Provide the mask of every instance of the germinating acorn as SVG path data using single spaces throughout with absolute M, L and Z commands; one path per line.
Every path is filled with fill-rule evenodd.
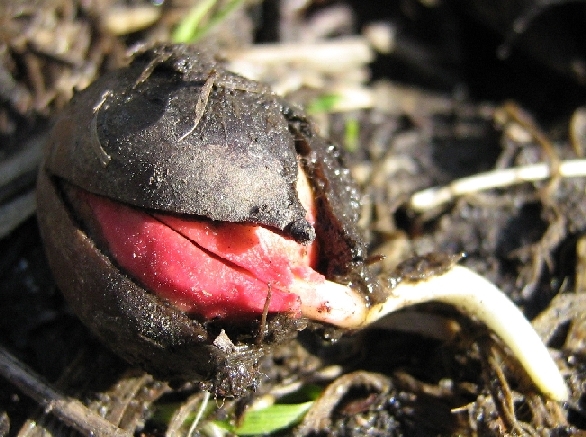
M 219 396 L 239 396 L 258 382 L 257 362 L 271 344 L 296 333 L 306 319 L 341 327 L 359 327 L 377 288 L 364 265 L 365 245 L 356 227 L 359 205 L 358 193 L 334 146 L 315 134 L 304 115 L 278 98 L 263 85 L 228 72 L 210 58 L 187 46 L 162 46 L 138 55 L 128 67 L 108 74 L 77 95 L 56 122 L 39 175 L 38 190 L 38 219 L 50 264 L 58 285 L 76 313 L 98 337 L 130 362 L 168 379 L 205 381 Z M 267 314 L 267 333 L 259 338 L 259 323 Z M 342 278 L 356 287 L 338 284 Z
M 417 259 L 392 278 L 373 279 L 365 265 L 365 245 L 357 228 L 359 196 L 336 146 L 316 135 L 305 116 L 270 92 L 265 86 L 225 71 L 222 66 L 188 46 L 163 46 L 138 55 L 128 67 L 108 74 L 77 95 L 55 124 L 38 177 L 38 220 L 50 265 L 57 283 L 76 314 L 103 341 L 126 360 L 171 381 L 201 381 L 202 387 L 221 397 L 242 396 L 259 382 L 259 361 L 272 345 L 293 336 L 308 324 L 355 330 L 377 323 L 388 314 L 422 302 L 439 301 L 453 306 L 473 319 L 481 321 L 503 341 L 540 391 L 550 398 L 562 401 L 569 397 L 565 382 L 550 354 L 520 310 L 495 285 L 464 267 L 455 266 L 451 256 L 429 275 L 404 274 L 417 266 L 437 265 L 437 257 Z

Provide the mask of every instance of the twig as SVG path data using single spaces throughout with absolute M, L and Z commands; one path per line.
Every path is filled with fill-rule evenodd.
M 149 6 L 111 6 L 102 12 L 103 22 L 108 31 L 116 35 L 126 35 L 147 28 L 156 22 L 161 16 L 162 12 L 162 8 L 153 5 Z
M 46 138 L 45 134 L 34 137 L 23 144 L 21 149 L 16 153 L 0 163 L 0 185 L 3 189 L 11 183 L 29 173 L 35 173 L 40 163 Z
M 456 180 L 444 187 L 435 187 L 423 190 L 412 195 L 408 205 L 414 211 L 421 212 L 440 206 L 451 201 L 456 197 L 469 194 L 488 189 L 501 188 L 525 182 L 533 182 L 546 179 L 554 175 L 548 163 L 541 163 L 520 167 L 495 170 Z M 586 177 L 586 160 L 567 160 L 559 163 L 559 169 L 556 175 L 561 178 Z
M 181 428 L 187 419 L 193 412 L 197 405 L 201 405 L 202 397 L 205 392 L 197 392 L 184 402 L 182 402 L 180 408 L 176 409 L 168 423 L 167 428 L 165 433 L 165 437 L 181 437 Z
M 326 71 L 345 71 L 350 65 L 361 65 L 372 61 L 374 56 L 372 50 L 364 37 L 346 37 L 336 39 L 331 42 L 310 43 L 270 44 L 255 45 L 249 48 L 222 54 L 233 64 L 242 63 L 268 65 L 268 64 L 299 63 L 308 64 L 316 68 Z M 229 69 L 233 69 L 232 65 Z
M 183 141 L 187 136 L 191 135 L 198 125 L 205 111 L 212 88 L 219 74 L 213 69 L 209 74 L 209 75 L 201 90 L 196 104 L 195 111 L 195 116 L 193 124 L 191 128 L 177 140 L 180 142 Z
M 489 339 L 485 338 L 478 342 L 478 347 L 483 364 L 486 383 L 493 398 L 494 403 L 499 416 L 503 423 L 507 432 L 510 432 L 518 426 L 514 407 L 513 395 L 511 389 L 506 380 L 501 362 L 497 358 L 497 353 L 492 343 Z
M 298 435 L 320 435 L 329 430 L 332 414 L 339 405 L 341 400 L 352 388 L 357 387 L 365 388 L 377 394 L 383 394 L 388 393 L 391 387 L 389 377 L 378 374 L 361 371 L 357 371 L 352 373 L 342 375 L 329 385 L 325 390 L 309 409 L 298 429 Z
M 208 391 L 205 391 L 199 407 L 196 413 L 196 415 L 193 421 L 187 434 L 187 437 L 192 437 L 195 435 L 196 429 L 208 405 L 210 394 Z
M 33 215 L 36 209 L 36 193 L 33 189 L 24 194 L 13 199 L 10 202 L 0 205 L 0 238 L 3 238 L 15 229 L 29 217 Z
M 131 437 L 132 434 L 119 428 L 89 409 L 77 400 L 69 398 L 55 390 L 38 375 L 0 345 L 0 373 L 4 378 L 42 406 L 47 413 L 51 413 L 66 424 L 88 437 Z
M 508 100 L 502 108 L 506 116 L 514 122 L 519 124 L 525 131 L 529 133 L 532 137 L 542 148 L 549 158 L 552 176 L 559 176 L 557 171 L 560 161 L 552 143 L 548 137 L 533 120 L 530 115 L 514 102 Z

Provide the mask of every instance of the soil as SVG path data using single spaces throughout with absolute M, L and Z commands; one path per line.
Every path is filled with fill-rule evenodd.
M 391 275 L 402 260 L 431 252 L 464 255 L 459 262 L 488 278 L 520 306 L 550 350 L 569 386 L 570 400 L 561 404 L 543 398 L 526 382 L 509 352 L 482 326 L 448 306 L 428 303 L 398 315 L 408 325 L 428 326 L 414 333 L 399 328 L 358 332 L 340 338 L 337 332 L 303 330 L 297 338 L 276 347 L 260 362 L 263 379 L 255 392 L 239 400 L 211 400 L 196 430 L 189 427 L 205 396 L 198 384 L 171 385 L 130 366 L 95 339 L 68 308 L 54 282 L 45 258 L 30 200 L 42 143 L 52 119 L 75 93 L 106 72 L 126 63 L 125 53 L 139 50 L 141 45 L 171 41 L 173 31 L 192 6 L 187 0 L 168 0 L 160 4 L 137 1 L 24 0 L 0 4 L 0 15 L 5 32 L 0 35 L 0 292 L 0 356 L 19 359 L 0 366 L 0 436 L 71 435 L 71 424 L 57 414 L 63 407 L 38 393 L 63 395 L 131 434 L 148 436 L 217 435 L 219 422 L 239 423 L 253 404 L 293 398 L 306 400 L 309 387 L 320 395 L 307 413 L 292 427 L 275 431 L 275 435 L 321 436 L 520 435 L 580 435 L 586 431 L 586 409 L 582 392 L 586 378 L 585 269 L 586 177 L 566 177 L 555 171 L 561 161 L 582 159 L 586 146 L 584 100 L 586 96 L 583 6 L 580 2 L 558 2 L 554 7 L 527 0 L 525 10 L 505 9 L 506 0 L 493 2 L 494 9 L 482 7 L 485 2 L 378 2 L 298 2 L 270 0 L 241 4 L 198 42 L 235 67 L 262 43 L 273 43 L 277 53 L 291 53 L 291 44 L 305 44 L 312 52 L 325 42 L 338 43 L 350 35 L 365 40 L 373 29 L 395 31 L 395 45 L 364 59 L 348 51 L 345 67 L 298 61 L 250 62 L 243 67 L 292 101 L 310 108 L 316 128 L 343 147 L 352 173 L 362 190 L 361 224 L 369 241 L 370 260 L 382 275 Z M 413 193 L 491 170 L 525 166 L 548 163 L 553 177 L 455 196 L 440 206 L 418 210 L 409 202 Z M 155 11 L 155 18 L 134 29 L 113 26 L 115 16 L 138 16 L 141 9 Z M 368 103 L 348 103 L 344 109 L 326 98 L 350 90 L 370 96 Z M 26 380 L 38 390 L 24 390 L 10 369 L 29 369 Z M 554 51 L 545 42 L 549 36 L 566 50 Z M 434 331 L 434 326 L 451 326 L 446 332 Z M 105 426 L 95 434 L 111 435 Z M 220 1 L 211 13 L 226 6 Z M 40 390 L 47 381 L 52 391 Z

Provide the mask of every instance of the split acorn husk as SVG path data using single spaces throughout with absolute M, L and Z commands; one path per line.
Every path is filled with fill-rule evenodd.
M 359 193 L 342 161 L 340 148 L 317 135 L 304 113 L 272 93 L 268 87 L 226 71 L 212 58 L 189 45 L 158 46 L 136 56 L 128 67 L 107 74 L 76 96 L 55 123 L 38 177 L 38 220 L 47 256 L 56 281 L 72 309 L 97 337 L 129 362 L 170 381 L 201 381 L 204 387 L 220 397 L 240 397 L 259 383 L 258 362 L 271 346 L 293 336 L 306 325 L 305 320 L 289 313 L 269 312 L 265 327 L 261 327 L 262 313 L 240 318 L 222 317 L 207 318 L 184 311 L 146 287 L 141 279 L 126 270 L 111 252 L 95 216 L 84 197 L 95 195 L 148 215 L 169 214 L 175 217 L 221 223 L 243 223 L 263 226 L 300 244 L 317 244 L 316 270 L 327 279 L 350 284 L 364 294 L 365 305 L 377 300 L 377 286 L 364 263 L 366 252 L 364 239 L 357 227 L 359 215 Z M 296 189 L 300 171 L 304 172 L 313 191 L 316 211 L 315 224 L 310 223 Z

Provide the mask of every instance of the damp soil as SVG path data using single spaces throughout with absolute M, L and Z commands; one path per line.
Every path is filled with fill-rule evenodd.
M 583 78 L 578 67 L 586 62 L 578 42 L 585 40 L 583 26 L 575 26 L 577 2 L 560 2 L 555 8 L 528 1 L 526 12 L 510 10 L 498 19 L 479 2 L 447 2 L 424 8 L 423 2 L 404 0 L 375 13 L 363 2 L 311 2 L 297 10 L 291 1 L 267 1 L 239 7 L 199 43 L 225 56 L 249 49 L 255 42 L 316 44 L 346 35 L 365 36 L 368 25 L 393 25 L 398 32 L 397 48 L 389 53 L 373 53 L 372 63 L 358 62 L 341 72 L 304 64 L 267 66 L 260 77 L 295 102 L 307 106 L 339 89 L 360 88 L 388 98 L 386 102 L 335 110 L 332 105 L 312 115 L 319 131 L 345 148 L 346 160 L 362 190 L 360 223 L 369 241 L 369 253 L 375 269 L 389 273 L 404 259 L 434 251 L 463 256 L 460 263 L 487 277 L 521 307 L 551 351 L 572 393 L 568 403 L 554 403 L 540 396 L 523 379 L 506 350 L 483 327 L 449 307 L 429 303 L 396 316 L 406 325 L 418 323 L 427 328 L 415 333 L 399 328 L 361 332 L 339 338 L 338 333 L 302 331 L 297 338 L 276 347 L 259 363 L 263 377 L 255 393 L 238 400 L 211 401 L 195 435 L 211 435 L 213 423 L 224 420 L 235 424 L 259 400 L 278 400 L 312 386 L 320 395 L 298 424 L 274 434 L 306 436 L 531 435 L 578 435 L 586 430 L 586 409 L 582 392 L 586 379 L 586 253 L 583 235 L 586 229 L 586 178 L 556 176 L 555 167 L 561 161 L 581 158 L 586 148 Z M 32 384 L 45 380 L 59 393 L 85 404 L 90 410 L 131 434 L 149 436 L 185 436 L 204 396 L 197 384 L 172 385 L 128 365 L 93 337 L 66 305 L 49 272 L 32 210 L 19 201 L 32 193 L 41 144 L 54 117 L 76 92 L 106 72 L 125 64 L 125 53 L 141 44 L 171 40 L 171 31 L 192 6 L 187 2 L 168 0 L 162 4 L 133 2 L 53 0 L 23 1 L 0 5 L 4 33 L 0 37 L 0 165 L 9 178 L 0 179 L 0 347 L 32 370 Z M 521 183 L 455 197 L 441 206 L 416 212 L 409 204 L 410 196 L 423 189 L 492 170 L 544 163 L 551 165 L 553 178 L 533 183 Z M 4 373 L 0 377 L 0 436 L 71 435 L 71 428 Z M 157 8 L 157 19 L 124 33 L 107 21 L 124 12 L 136 16 L 139 8 Z M 568 51 L 553 53 L 543 42 L 543 35 L 553 34 Z M 527 21 L 518 38 L 511 37 L 514 18 Z M 528 11 L 533 11 L 541 26 L 533 27 Z M 451 326 L 444 333 L 434 326 Z

